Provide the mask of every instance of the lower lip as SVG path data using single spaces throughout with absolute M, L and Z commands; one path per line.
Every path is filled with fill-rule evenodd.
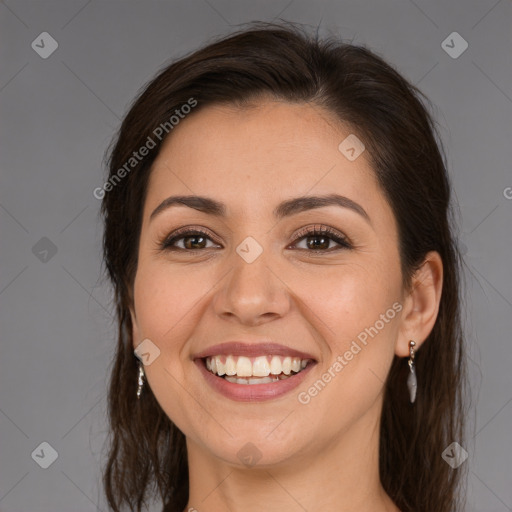
M 196 358 L 195 362 L 205 379 L 211 387 L 224 396 L 236 401 L 264 401 L 279 397 L 291 391 L 301 384 L 311 369 L 316 363 L 311 363 L 299 373 L 285 379 L 270 383 L 258 384 L 242 384 L 232 383 L 221 377 L 216 376 L 206 368 L 204 360 Z

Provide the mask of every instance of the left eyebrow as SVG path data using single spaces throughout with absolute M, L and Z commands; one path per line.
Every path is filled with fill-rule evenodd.
M 371 225 L 371 220 L 368 214 L 363 207 L 351 199 L 341 195 L 335 194 L 321 196 L 304 196 L 283 201 L 274 209 L 273 213 L 276 218 L 280 219 L 294 215 L 309 210 L 331 206 L 337 206 L 350 209 L 358 214 L 362 217 Z M 169 208 L 175 206 L 185 206 L 197 210 L 201 212 L 219 217 L 226 217 L 226 213 L 227 209 L 225 204 L 211 198 L 203 196 L 172 196 L 167 198 L 158 205 L 150 215 L 150 221 L 160 213 Z
M 279 219 L 305 211 L 330 206 L 337 206 L 350 209 L 360 215 L 371 225 L 370 217 L 363 207 L 351 199 L 341 195 L 333 194 L 324 196 L 305 196 L 284 201 L 278 205 L 274 211 L 274 216 Z

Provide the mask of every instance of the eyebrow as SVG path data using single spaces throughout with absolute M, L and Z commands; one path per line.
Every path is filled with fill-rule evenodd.
M 358 214 L 362 217 L 371 225 L 371 221 L 369 215 L 361 205 L 350 199 L 344 196 L 336 194 L 321 196 L 304 196 L 283 201 L 273 211 L 274 217 L 281 219 L 287 217 L 306 211 L 319 208 L 331 206 L 337 206 L 350 209 Z M 204 196 L 187 195 L 183 196 L 172 196 L 167 198 L 158 205 L 149 216 L 152 221 L 157 215 L 173 206 L 185 206 L 207 214 L 219 217 L 226 217 L 226 205 L 216 200 Z

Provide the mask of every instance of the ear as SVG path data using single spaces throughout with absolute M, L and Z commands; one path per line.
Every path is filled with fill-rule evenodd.
M 443 277 L 443 267 L 442 260 L 438 252 L 432 251 L 425 256 L 424 261 L 412 278 L 411 289 L 406 296 L 397 341 L 395 347 L 395 354 L 400 357 L 405 357 L 409 355 L 409 341 L 413 340 L 416 344 L 416 349 L 420 347 L 432 330 L 438 314 L 442 291 Z

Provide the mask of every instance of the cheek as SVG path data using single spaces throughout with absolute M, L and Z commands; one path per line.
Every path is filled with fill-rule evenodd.
M 381 394 L 394 354 L 394 345 L 397 335 L 401 305 L 399 301 L 399 287 L 389 275 L 382 278 L 379 272 L 339 272 L 335 285 L 331 280 L 315 293 L 309 295 L 310 304 L 321 321 L 315 324 L 321 327 L 327 351 L 316 379 L 298 391 L 298 399 L 305 418 L 314 419 L 311 429 L 320 428 L 326 437 L 333 435 L 341 428 L 360 418 L 370 409 Z
M 162 340 L 168 336 L 170 331 L 176 328 L 179 321 L 192 309 L 200 296 L 204 296 L 208 288 L 204 282 L 195 278 L 194 272 L 160 264 L 148 264 L 138 269 L 135 283 L 135 307 L 138 324 L 141 330 L 141 335 L 149 338 L 153 337 L 157 340 Z M 204 291 L 201 284 L 203 283 Z
M 400 279 L 397 270 L 389 267 L 387 272 L 381 265 L 373 265 L 369 262 L 365 265 L 349 265 L 338 267 L 329 275 L 304 278 L 300 279 L 301 294 L 318 317 L 325 323 L 326 338 L 337 341 L 333 344 L 342 349 L 348 339 L 353 339 L 366 328 L 376 323 L 393 305 L 400 298 Z M 396 316 L 393 309 L 389 316 Z
M 156 344 L 160 351 L 159 355 L 152 364 L 145 368 L 146 381 L 163 410 L 182 431 L 190 431 L 190 424 L 207 422 L 208 418 L 202 416 L 206 412 L 200 407 L 196 407 L 197 402 L 190 399 L 189 394 L 183 391 L 183 383 L 186 377 L 186 365 L 182 355 L 182 351 L 197 321 L 197 309 L 200 305 L 199 298 L 205 296 L 210 286 L 203 280 L 197 278 L 192 270 L 176 267 L 160 262 L 150 262 L 146 260 L 138 269 L 134 286 L 135 304 L 139 340 L 134 340 L 134 345 L 147 338 Z
M 322 322 L 316 322 L 317 326 L 322 325 L 322 333 L 325 338 L 327 353 L 322 365 L 323 375 L 319 384 L 321 394 L 313 407 L 318 411 L 329 408 L 329 403 L 344 403 L 344 413 L 340 412 L 336 420 L 342 421 L 348 407 L 362 412 L 374 401 L 381 391 L 394 356 L 394 347 L 398 332 L 400 312 L 402 308 L 400 301 L 401 277 L 398 260 L 391 258 L 384 260 L 368 259 L 365 264 L 349 265 L 338 269 L 331 279 L 324 280 L 321 285 L 308 295 L 311 306 Z M 305 398 L 315 395 L 316 390 L 312 389 Z M 327 388 L 325 393 L 322 386 L 325 382 Z

